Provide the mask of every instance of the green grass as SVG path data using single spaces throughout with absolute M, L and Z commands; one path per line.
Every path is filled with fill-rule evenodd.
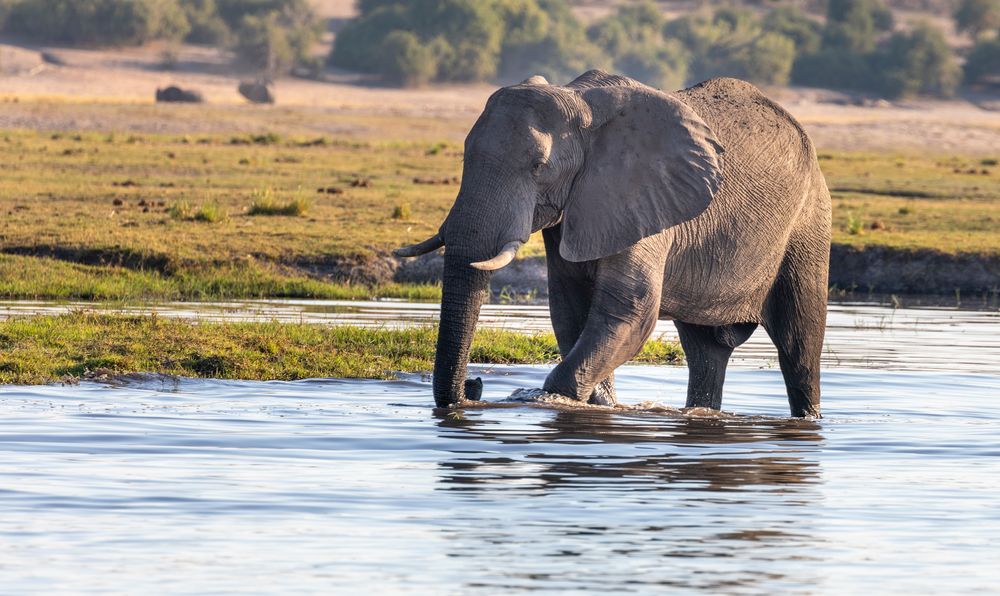
M 931 249 L 947 253 L 1000 254 L 1000 168 L 995 167 L 996 159 L 964 157 L 932 157 L 853 153 L 820 153 L 821 164 L 833 197 L 833 242 L 859 246 L 882 246 L 906 249 Z
M 309 208 L 310 204 L 308 200 L 300 197 L 294 198 L 285 202 L 281 202 L 275 199 L 272 189 L 266 189 L 255 194 L 254 198 L 249 207 L 247 214 L 251 216 L 291 216 L 296 217 L 305 215 Z
M 364 297 L 401 295 L 399 287 L 333 287 L 331 271 L 316 264 L 346 262 L 360 271 L 395 247 L 422 240 L 436 232 L 454 201 L 457 185 L 415 183 L 419 179 L 451 179 L 461 174 L 461 149 L 458 143 L 419 141 L 366 141 L 262 132 L 236 137 L 221 134 L 141 135 L 0 131 L 0 218 L 0 255 L 23 255 L 19 260 L 3 256 L 0 294 L 6 297 L 63 298 L 67 297 L 209 299 L 269 296 L 328 297 L 347 294 Z M 943 158 L 824 152 L 820 160 L 834 196 L 833 241 L 853 245 L 932 249 L 947 252 L 1000 253 L 999 214 L 1000 170 L 991 158 Z M 526 257 L 543 253 L 537 236 L 520 253 Z
M 0 299 L 69 299 L 117 301 L 212 300 L 220 297 L 237 298 L 300 298 L 353 300 L 379 298 L 394 298 L 422 301 L 440 300 L 440 286 L 435 284 L 406 284 L 388 283 L 371 286 L 360 284 L 334 283 L 283 271 L 276 266 L 248 259 L 224 266 L 186 267 L 172 274 L 123 267 L 86 265 L 54 259 L 0 254 Z
M 0 383 L 39 384 L 96 374 L 120 374 L 148 372 L 207 378 L 269 380 L 290 380 L 308 378 L 357 378 L 390 379 L 398 372 L 420 372 L 432 369 L 437 331 L 431 328 L 386 330 L 280 323 L 195 323 L 152 316 L 105 315 L 81 312 L 52 317 L 40 316 L 0 322 Z M 558 359 L 557 345 L 552 334 L 527 335 L 507 331 L 483 329 L 477 332 L 471 355 L 472 362 L 492 364 L 552 363 Z M 684 358 L 678 345 L 654 339 L 648 343 L 635 362 L 658 363 L 678 363 Z

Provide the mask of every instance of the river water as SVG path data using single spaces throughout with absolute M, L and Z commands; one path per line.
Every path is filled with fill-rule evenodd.
M 724 407 L 735 416 L 693 419 L 671 411 L 625 412 L 487 406 L 450 414 L 433 411 L 428 378 L 406 374 L 396 381 L 227 382 L 135 376 L 111 384 L 86 382 L 76 386 L 0 387 L 0 593 L 315 593 L 400 592 L 433 594 L 614 592 L 801 593 L 965 593 L 994 591 L 1000 579 L 1000 370 L 998 313 L 934 309 L 894 311 L 861 304 L 833 307 L 823 380 L 824 420 L 788 420 L 782 382 L 762 332 L 737 352 L 727 382 Z M 254 318 L 272 307 L 294 320 L 336 319 L 384 326 L 424 320 L 425 305 L 257 303 L 199 309 L 177 304 L 175 314 L 208 318 Z M 684 367 L 625 366 L 617 374 L 621 401 L 682 405 L 686 378 Z M 549 367 L 475 367 L 486 383 L 484 398 L 496 402 L 520 387 L 539 387 Z M 533 307 L 492 308 L 484 316 L 489 323 L 510 328 L 544 328 L 544 311 Z M 4 305 L 8 312 L 28 312 L 24 303 Z

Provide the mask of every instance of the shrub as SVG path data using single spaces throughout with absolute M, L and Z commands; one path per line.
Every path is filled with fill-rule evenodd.
M 317 20 L 310 6 L 291 3 L 280 11 L 274 10 L 257 14 L 245 14 L 235 32 L 234 50 L 238 58 L 245 64 L 274 76 L 286 73 L 297 65 L 309 65 L 310 59 L 309 53 L 318 36 Z
M 766 84 L 783 84 L 788 82 L 795 55 L 795 42 L 782 34 L 764 29 L 762 23 L 753 13 L 743 9 L 725 8 L 710 14 L 705 13 L 680 18 L 667 24 L 664 28 L 664 34 L 681 42 L 690 54 L 690 72 L 693 80 L 701 80 L 716 76 L 732 76 Z
M 737 54 L 733 61 L 733 65 L 738 75 L 749 80 L 762 83 L 776 85 L 784 85 L 788 83 L 795 56 L 795 41 L 778 33 L 770 32 L 757 37 L 744 52 Z
M 436 56 L 433 50 L 421 44 L 420 40 L 411 32 L 396 30 L 389 34 L 380 46 L 378 59 L 379 65 L 378 70 L 386 76 L 391 82 L 405 86 L 416 86 L 426 84 L 437 74 L 439 56 Z
M 247 213 L 252 216 L 260 215 L 265 216 L 301 216 L 306 214 L 310 205 L 307 199 L 300 198 L 296 198 L 286 202 L 280 202 L 275 198 L 272 190 L 269 189 L 261 191 L 254 192 L 254 198 Z
M 173 203 L 168 210 L 168 214 L 172 219 L 179 220 L 188 219 L 191 215 L 192 210 L 190 204 L 185 200 L 180 200 Z
M 219 14 L 215 0 L 182 0 L 181 4 L 190 28 L 186 40 L 195 43 L 224 45 L 229 43 L 230 29 L 223 18 Z
M 795 51 L 799 54 L 815 53 L 819 50 L 822 38 L 822 24 L 807 16 L 795 7 L 783 6 L 770 11 L 764 19 L 762 24 L 765 31 L 777 33 L 792 40 L 795 45 Z
M 1000 29 L 1000 0 L 962 0 L 954 15 L 957 31 L 969 33 L 975 39 Z
M 183 11 L 176 0 L 20 0 L 11 7 L 6 30 L 38 39 L 78 44 L 136 45 L 155 39 L 182 39 L 190 27 Z
M 688 56 L 682 44 L 674 39 L 665 39 L 662 32 L 664 20 L 658 8 L 647 0 L 637 4 L 621 5 L 613 16 L 592 26 L 588 31 L 588 38 L 611 57 L 616 71 L 654 86 L 665 88 L 676 88 L 682 86 L 686 79 Z
M 202 205 L 194 215 L 193 220 L 211 223 L 219 222 L 227 219 L 228 215 L 225 211 L 218 203 L 213 201 Z
M 360 4 L 361 16 L 353 20 L 338 34 L 329 58 L 331 64 L 350 69 L 381 74 L 390 80 L 403 84 L 416 84 L 431 78 L 442 81 L 483 81 L 497 78 L 518 79 L 537 73 L 550 76 L 577 74 L 600 59 L 599 54 L 589 42 L 563 0 L 415 0 L 411 2 L 367 1 Z
M 611 62 L 603 51 L 588 39 L 586 32 L 563 0 L 536 0 L 542 16 L 537 18 L 515 17 L 501 49 L 498 77 L 504 81 L 520 80 L 532 74 L 539 74 L 554 82 L 569 80 L 592 68 L 611 68 Z
M 826 49 L 839 50 L 856 53 L 868 53 L 875 49 L 877 31 L 887 31 L 893 28 L 892 12 L 879 0 L 830 0 L 827 9 L 827 24 L 824 32 L 822 45 Z
M 407 204 L 400 205 L 396 205 L 393 210 L 392 215 L 392 219 L 401 220 L 409 220 L 411 217 L 411 207 Z
M 794 63 L 790 79 L 796 84 L 817 87 L 860 90 L 871 89 L 877 86 L 878 80 L 873 71 L 871 61 L 867 55 L 836 49 L 826 49 L 816 53 L 799 56 Z
M 1000 38 L 991 40 L 982 40 L 977 43 L 967 58 L 964 68 L 964 79 L 967 84 L 977 84 L 993 82 L 993 84 L 1000 83 Z
M 961 79 L 961 71 L 941 31 L 927 23 L 919 23 L 909 32 L 897 32 L 891 37 L 886 48 L 876 56 L 882 78 L 882 92 L 891 98 L 918 94 L 928 94 L 942 96 L 952 96 Z

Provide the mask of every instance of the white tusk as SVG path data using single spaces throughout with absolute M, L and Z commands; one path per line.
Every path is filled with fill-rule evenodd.
M 515 257 L 518 250 L 523 243 L 519 241 L 513 241 L 506 244 L 496 256 L 489 260 L 480 262 L 471 263 L 470 266 L 477 269 L 487 271 L 492 271 L 500 269 L 511 263 Z
M 441 239 L 439 234 L 435 234 L 434 236 L 420 243 L 399 248 L 394 250 L 393 254 L 398 257 L 416 257 L 433 251 L 444 246 L 444 241 Z

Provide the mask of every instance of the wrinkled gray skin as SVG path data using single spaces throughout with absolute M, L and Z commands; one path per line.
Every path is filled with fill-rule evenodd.
M 669 95 L 623 77 L 592 70 L 566 86 L 553 86 L 539 76 L 495 92 L 466 140 L 462 185 L 457 200 L 438 234 L 446 247 L 440 329 L 433 380 L 434 399 L 441 408 L 480 396 L 481 382 L 465 380 L 470 345 L 480 308 L 489 291 L 490 274 L 469 264 L 494 258 L 510 241 L 526 241 L 533 231 L 544 230 L 551 316 L 562 359 L 546 378 L 543 390 L 594 403 L 614 403 L 613 371 L 638 353 L 659 319 L 674 319 L 690 367 L 687 407 L 721 408 L 722 389 L 729 356 L 761 324 L 776 345 L 793 416 L 820 416 L 820 357 L 825 328 L 830 230 L 830 196 L 809 139 L 792 117 L 750 84 L 735 79 L 714 79 Z

